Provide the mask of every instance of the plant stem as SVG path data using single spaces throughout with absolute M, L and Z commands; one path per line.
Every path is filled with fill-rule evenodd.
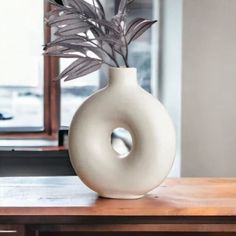
M 100 61 L 107 65 L 111 67 L 113 67 L 115 66 L 111 64 L 102 60 Z
M 90 43 L 94 45 L 103 51 L 114 63 L 118 68 L 119 66 L 119 65 L 115 59 L 114 59 L 112 55 L 105 50 L 104 49 L 104 48 L 99 45 L 95 43 L 91 40 L 89 38 L 85 39 L 90 42 Z
M 99 0 L 96 0 L 96 2 L 98 6 L 102 12 L 103 14 L 102 18 L 105 19 L 106 19 L 105 12 L 103 7 Z
M 96 18 L 99 19 L 97 12 L 96 5 L 95 7 L 95 2 L 96 1 L 92 0 L 94 9 L 95 10 Z
M 116 55 L 114 50 L 112 46 L 112 45 L 109 44 L 109 45 L 111 49 L 113 58 L 114 58 L 118 65 L 119 67 L 119 63 L 117 61 Z
M 122 53 L 121 55 L 125 63 L 126 67 L 129 67 L 128 63 L 124 55 Z
M 125 57 L 123 54 L 122 56 L 124 60 L 126 66 L 129 67 L 128 62 L 128 46 L 124 31 L 124 27 L 122 31 L 122 32 L 125 44 Z

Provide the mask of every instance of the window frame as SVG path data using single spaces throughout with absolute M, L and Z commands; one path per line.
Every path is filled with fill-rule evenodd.
M 43 116 L 43 125 L 42 129 L 40 128 L 29 127 L 17 128 L 11 128 L 3 130 L 0 134 L 0 139 L 38 139 L 55 140 L 59 140 L 61 126 L 60 122 L 61 96 L 61 90 L 60 81 L 55 81 L 54 78 L 56 78 L 60 71 L 60 58 L 46 55 L 43 55 L 43 62 L 44 66 L 43 73 L 43 79 L 44 83 L 43 90 L 44 103 L 43 108 L 44 113 Z M 45 44 L 51 41 L 51 28 L 44 23 L 44 44 Z M 44 17 L 46 13 L 53 9 L 53 5 L 46 0 L 42 0 L 44 1 Z M 115 0 L 115 7 L 117 8 L 118 1 Z
M 45 139 L 54 140 L 58 139 L 58 135 L 60 127 L 60 82 L 53 79 L 56 78 L 59 72 L 59 58 L 45 55 L 43 55 L 43 62 L 44 66 L 43 73 L 43 96 L 44 100 L 43 111 L 43 125 L 42 129 L 33 127 L 31 128 L 7 128 L 1 131 L 0 139 L 20 139 L 24 138 L 29 139 Z M 51 31 L 50 27 L 44 24 L 44 44 L 45 44 L 51 41 Z M 43 0 L 44 2 L 44 16 L 49 11 L 53 9 L 53 7 L 47 0 Z

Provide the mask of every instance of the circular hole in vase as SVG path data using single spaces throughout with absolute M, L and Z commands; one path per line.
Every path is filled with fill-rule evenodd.
M 128 156 L 131 151 L 133 144 L 132 137 L 130 133 L 127 129 L 123 128 L 117 128 L 115 129 L 114 129 L 111 135 L 111 145 L 114 151 L 118 154 L 118 158 L 124 158 Z

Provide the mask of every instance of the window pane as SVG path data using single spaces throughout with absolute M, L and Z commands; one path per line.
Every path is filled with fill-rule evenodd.
M 0 129 L 6 127 L 43 127 L 43 58 L 42 54 L 43 36 L 43 0 L 12 0 L 10 1 L 2 1 L 0 11 L 0 32 L 1 38 L 0 49 L 1 53 L 0 58 L 0 66 L 1 70 L 0 81 Z
M 87 98 L 89 96 L 95 92 L 99 87 L 99 70 L 81 78 L 70 81 L 65 82 L 61 81 L 61 126 L 68 126 L 70 123 L 73 116 L 75 112 L 78 108 Z M 68 59 L 61 59 L 60 62 L 60 68 L 63 69 L 74 60 Z
M 130 45 L 129 52 L 129 63 L 131 67 L 136 67 L 138 70 L 138 79 L 141 86 L 149 92 L 156 94 L 156 90 L 157 70 L 156 66 L 157 64 L 156 60 L 157 48 L 157 39 L 156 24 L 152 28 Z M 73 82 L 61 82 L 61 126 L 69 126 L 73 115 L 75 111 L 88 96 L 98 89 L 103 87 L 106 83 L 107 79 L 107 72 L 104 70 L 100 70 L 100 72 L 96 72 L 88 76 L 74 80 Z M 141 17 L 149 19 L 156 17 L 158 10 L 158 0 L 135 0 L 130 6 L 128 14 L 130 19 L 137 17 Z M 105 8 L 107 18 L 112 17 L 117 9 L 119 1 L 103 0 L 103 4 Z M 66 65 L 71 63 L 70 59 L 61 59 L 61 70 L 65 69 Z

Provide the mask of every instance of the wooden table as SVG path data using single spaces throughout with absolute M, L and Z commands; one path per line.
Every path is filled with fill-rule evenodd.
M 227 235 L 236 235 L 236 179 L 230 178 L 190 178 L 168 179 L 159 187 L 141 199 L 135 200 L 116 200 L 100 198 L 93 192 L 83 185 L 77 177 L 12 177 L 10 178 L 0 178 L 0 236 L 7 235 L 106 235 Z

